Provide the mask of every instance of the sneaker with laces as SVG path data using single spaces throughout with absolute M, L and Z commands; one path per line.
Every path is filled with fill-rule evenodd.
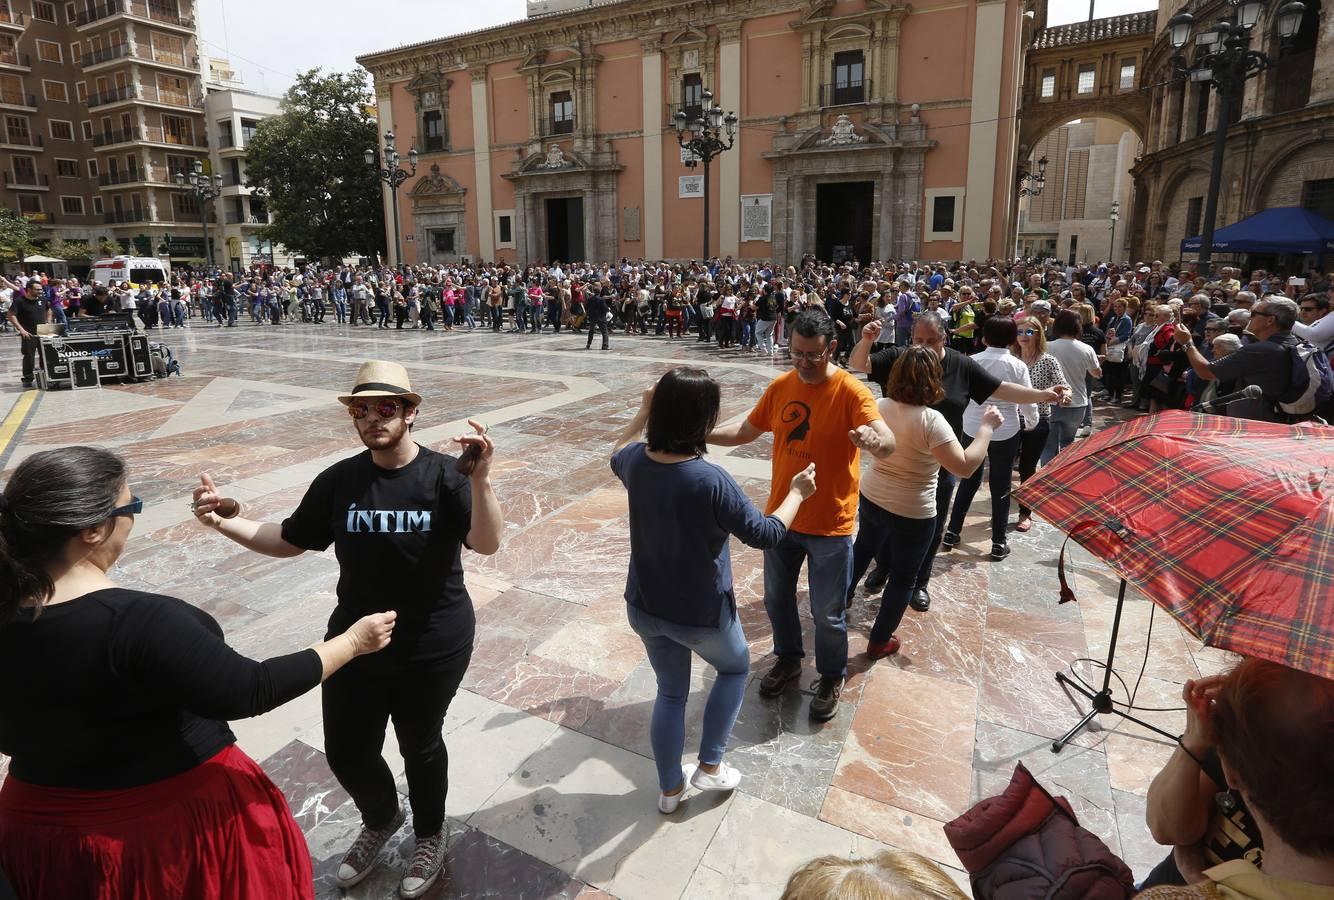
M 954 532 L 946 531 L 943 535 L 941 545 L 942 549 L 946 550 L 950 550 L 959 545 L 961 541 L 960 535 Z
M 732 791 L 740 784 L 741 775 L 737 770 L 726 763 L 722 761 L 716 773 L 709 773 L 701 768 L 696 769 L 690 781 L 691 785 L 698 790 Z
M 822 722 L 833 718 L 837 713 L 841 691 L 844 685 L 844 678 L 840 677 L 836 678 L 821 676 L 813 686 L 815 690 L 815 695 L 810 704 L 809 716 L 812 720 Z
M 417 898 L 425 894 L 438 878 L 443 868 L 447 846 L 448 826 L 444 825 L 439 832 L 427 837 L 418 837 L 409 866 L 400 883 L 399 893 L 402 898 Z
M 771 668 L 763 677 L 760 684 L 759 692 L 762 697 L 775 697 L 782 693 L 787 683 L 797 678 L 801 672 L 801 659 L 792 657 L 779 657 Z
M 658 809 L 662 814 L 669 815 L 675 811 L 685 796 L 686 791 L 696 770 L 696 766 L 692 764 L 684 764 L 682 768 L 683 783 L 681 791 L 675 795 L 659 794 Z
M 368 876 L 378 861 L 381 850 L 393 835 L 405 822 L 405 814 L 400 806 L 391 822 L 383 828 L 373 829 L 364 827 L 340 862 L 336 878 L 339 887 L 348 887 L 358 884 Z

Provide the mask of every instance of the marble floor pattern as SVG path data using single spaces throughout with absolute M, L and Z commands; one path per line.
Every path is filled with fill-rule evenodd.
M 751 355 L 662 338 L 613 336 L 611 351 L 584 351 L 581 336 L 387 332 L 331 326 L 188 328 L 163 335 L 184 366 L 181 379 L 43 395 L 6 465 L 41 449 L 83 442 L 117 448 L 129 461 L 133 490 L 147 502 L 115 577 L 123 584 L 180 596 L 216 616 L 236 650 L 257 657 L 288 652 L 317 640 L 334 601 L 337 564 L 331 551 L 282 561 L 255 556 L 194 524 L 186 502 L 202 471 L 258 516 L 278 520 L 294 507 L 315 473 L 360 448 L 336 396 L 366 357 L 401 361 L 425 399 L 414 435 L 424 445 L 447 449 L 469 415 L 488 422 L 499 449 L 494 481 L 506 516 L 506 544 L 497 556 L 464 558 L 479 627 L 472 667 L 446 721 L 451 761 L 449 868 L 431 898 L 774 898 L 797 865 L 824 853 L 867 855 L 886 847 L 911 849 L 942 863 L 967 884 L 940 826 L 979 799 L 998 793 L 1020 760 L 1142 877 L 1163 855 L 1144 825 L 1144 793 L 1172 747 L 1148 731 L 1106 716 L 1059 756 L 1047 748 L 1082 712 L 1052 676 L 1066 667 L 1095 680 L 1097 668 L 1077 659 L 1105 655 L 1117 585 L 1110 573 L 1073 545 L 1069 556 L 1080 603 L 1057 605 L 1056 559 L 1062 536 L 1043 523 L 1011 539 L 1014 553 L 1002 563 L 989 562 L 982 490 L 957 549 L 937 560 L 931 612 L 907 615 L 898 656 L 871 664 L 863 654 L 876 603 L 860 593 L 850 614 L 851 670 L 840 713 L 822 726 L 807 720 L 812 663 L 795 689 L 773 702 L 756 693 L 771 647 L 762 600 L 762 554 L 735 544 L 736 598 L 752 651 L 752 675 L 728 759 L 746 775 L 734 797 L 691 795 L 673 816 L 660 816 L 647 732 L 655 685 L 641 645 L 625 623 L 622 594 L 628 550 L 626 498 L 605 462 L 613 436 L 633 414 L 641 391 L 674 363 L 705 364 L 723 387 L 725 420 L 744 415 L 779 368 Z M 310 844 L 319 897 L 391 898 L 412 842 L 406 828 L 390 844 L 387 866 L 346 894 L 332 884 L 337 861 L 359 826 L 355 809 L 324 763 L 318 691 L 264 716 L 234 724 L 241 743 L 284 790 Z M 1169 618 L 1132 594 L 1123 623 L 1117 666 L 1143 707 L 1176 707 L 1183 681 L 1226 666 L 1227 655 L 1201 647 Z M 769 441 L 712 455 L 758 500 L 767 494 Z M 18 395 L 18 340 L 4 340 L 0 354 L 5 412 Z M 693 741 L 712 672 L 697 663 L 688 716 Z M 1151 712 L 1150 722 L 1180 730 L 1182 713 Z M 392 738 L 385 752 L 406 791 Z

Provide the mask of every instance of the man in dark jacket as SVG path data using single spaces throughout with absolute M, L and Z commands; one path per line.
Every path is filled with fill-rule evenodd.
M 608 301 L 611 294 L 610 286 L 605 286 L 598 292 L 588 291 L 585 303 L 587 312 L 588 330 L 588 339 L 585 349 L 591 349 L 595 332 L 600 331 L 602 339 L 601 350 L 609 350 L 609 332 L 607 319 L 609 312 Z

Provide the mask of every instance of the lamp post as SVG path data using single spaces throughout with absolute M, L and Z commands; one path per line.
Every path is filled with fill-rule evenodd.
M 1037 160 L 1037 173 L 1026 170 L 1020 172 L 1018 178 L 1019 192 L 1020 196 L 1039 196 L 1045 187 L 1045 173 L 1048 163 L 1048 159 L 1045 155 Z
M 408 151 L 409 169 L 400 168 L 400 156 L 396 149 L 393 131 L 387 131 L 384 136 L 383 148 L 379 155 L 379 160 L 383 162 L 383 166 L 377 166 L 377 152 L 375 148 L 365 149 L 364 156 L 366 164 L 376 171 L 379 178 L 389 186 L 392 200 L 392 214 L 394 230 L 394 262 L 395 266 L 402 265 L 397 190 L 406 179 L 414 175 L 417 167 L 418 152 L 414 147 Z
M 181 187 L 188 186 L 200 205 L 201 223 L 205 248 L 206 264 L 210 269 L 214 267 L 213 255 L 207 227 L 207 203 L 220 196 L 222 188 L 222 175 L 214 174 L 211 179 L 203 174 L 203 162 L 196 159 L 189 174 L 177 171 L 174 177 L 176 184 Z
M 1111 206 L 1109 216 L 1111 236 L 1109 248 L 1108 265 L 1116 263 L 1115 240 L 1116 229 L 1120 216 L 1120 209 L 1119 200 L 1113 200 Z
M 679 146 L 691 152 L 685 164 L 693 171 L 697 163 L 702 162 L 704 169 L 703 197 L 704 201 L 703 243 L 702 260 L 707 261 L 709 257 L 710 205 L 710 164 L 714 158 L 733 147 L 738 123 L 738 118 L 734 112 L 724 112 L 721 106 L 714 102 L 712 92 L 706 89 L 702 93 L 702 109 L 700 117 L 688 123 L 684 110 L 679 110 L 674 117 Z
M 1231 99 L 1244 88 L 1246 80 L 1275 65 L 1275 61 L 1261 52 L 1249 49 L 1251 31 L 1259 23 L 1268 0 L 1228 0 L 1233 9 L 1233 19 L 1221 21 L 1196 34 L 1195 41 L 1204 54 L 1189 65 L 1180 51 L 1190 38 L 1195 19 L 1189 12 L 1179 12 L 1168 21 L 1169 41 L 1176 52 L 1172 58 L 1175 79 L 1188 79 L 1191 83 L 1211 85 L 1217 90 L 1217 116 L 1208 190 L 1205 206 L 1198 265 L 1206 276 L 1211 258 Z M 1282 42 L 1292 40 L 1300 28 L 1306 5 L 1298 0 L 1287 0 L 1276 8 L 1276 30 Z

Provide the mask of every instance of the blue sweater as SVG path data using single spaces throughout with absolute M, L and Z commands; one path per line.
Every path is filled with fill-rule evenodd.
M 658 618 L 685 626 L 719 628 L 724 601 L 734 617 L 735 605 L 728 536 L 734 535 L 749 546 L 765 549 L 775 546 L 785 535 L 786 528 L 777 517 L 763 515 L 726 471 L 700 457 L 676 464 L 657 463 L 648 457 L 646 444 L 637 441 L 616 452 L 611 461 L 612 470 L 628 488 L 631 552 L 625 597 L 628 603 Z

